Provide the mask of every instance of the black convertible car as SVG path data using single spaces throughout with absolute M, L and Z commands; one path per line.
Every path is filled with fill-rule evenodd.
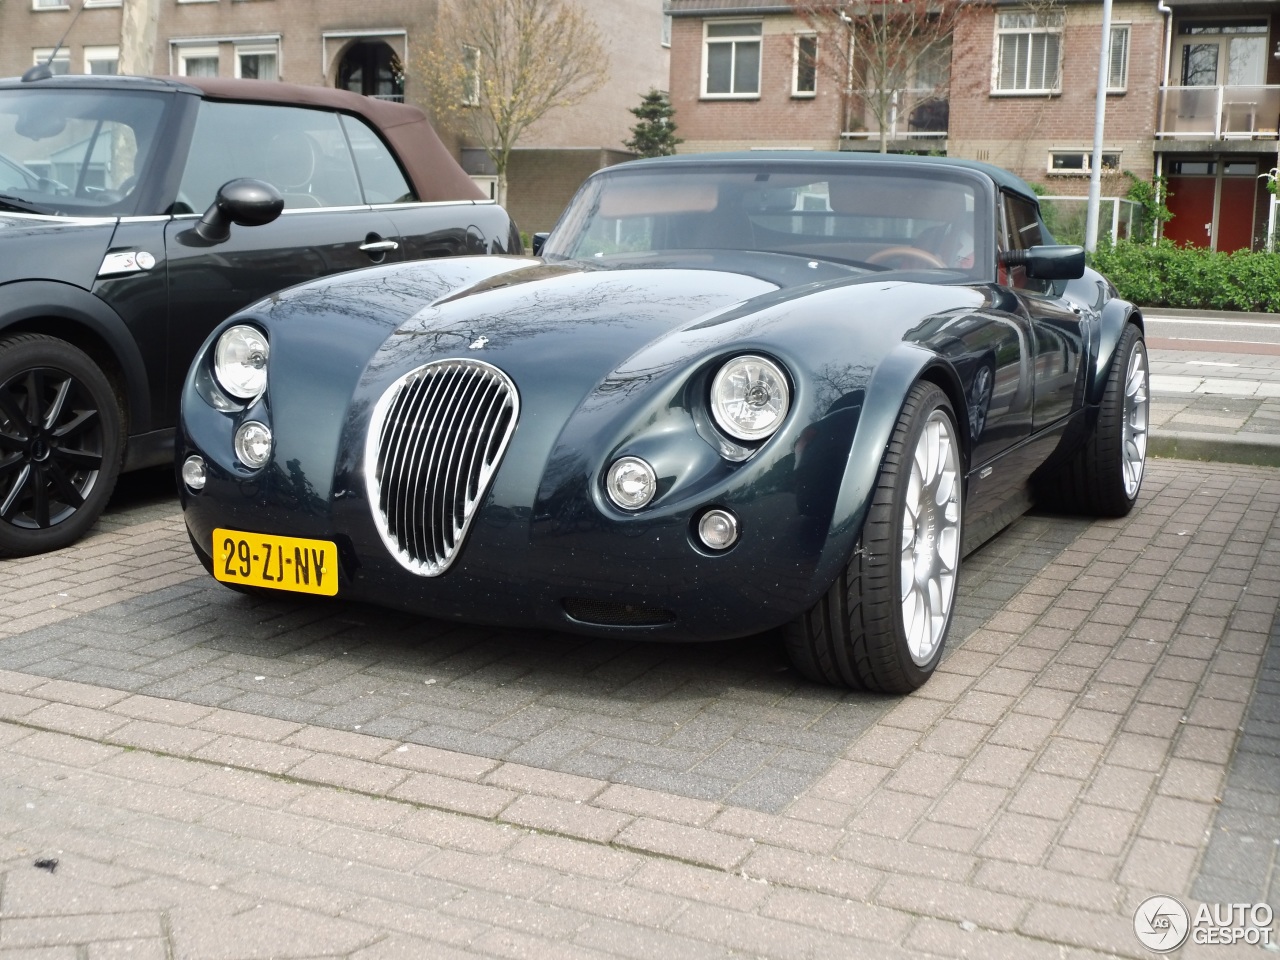
M 221 325 L 200 350 L 184 387 L 178 458 L 186 522 L 198 556 L 217 579 L 240 589 L 334 594 L 459 620 L 546 627 L 615 637 L 694 640 L 738 637 L 782 626 L 796 668 L 817 681 L 902 692 L 923 684 L 939 661 L 951 618 L 961 557 L 1023 511 L 1035 496 L 1069 510 L 1120 516 L 1135 504 L 1144 468 L 1148 414 L 1147 361 L 1140 314 L 1085 264 L 1083 249 L 1054 244 L 1027 184 L 989 165 L 927 158 L 755 153 L 668 158 L 621 164 L 590 177 L 534 258 L 466 258 L 382 268 L 310 283 L 256 304 Z
M 420 110 L 343 91 L 250 80 L 49 75 L 36 69 L 23 79 L 0 79 L 0 557 L 42 552 L 70 545 L 95 522 L 122 470 L 171 463 L 180 388 L 195 351 L 217 324 L 239 308 L 285 286 L 350 269 L 425 257 L 520 250 L 519 237 L 505 211 L 488 200 L 451 157 Z

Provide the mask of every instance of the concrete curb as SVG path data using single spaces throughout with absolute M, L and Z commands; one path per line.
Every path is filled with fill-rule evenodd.
M 1151 456 L 1176 459 L 1221 462 L 1273 467 L 1280 467 L 1280 436 L 1269 434 L 1221 434 L 1175 431 L 1153 431 L 1148 435 L 1148 452 Z
M 1280 314 L 1226 310 L 1208 310 L 1143 306 L 1139 308 L 1142 312 L 1144 317 L 1166 317 L 1180 319 L 1223 319 L 1253 321 L 1280 321 Z

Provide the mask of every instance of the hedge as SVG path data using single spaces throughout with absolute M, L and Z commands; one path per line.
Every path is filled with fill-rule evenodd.
M 1280 255 L 1258 252 L 1217 253 L 1193 247 L 1180 247 L 1166 239 L 1155 244 L 1121 241 L 1113 245 L 1100 243 L 1090 263 L 1115 284 L 1121 297 L 1144 306 L 1268 312 L 1280 312 Z

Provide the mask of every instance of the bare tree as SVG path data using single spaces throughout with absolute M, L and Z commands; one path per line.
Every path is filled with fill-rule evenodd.
M 603 36 L 578 6 L 563 0 L 454 0 L 442 5 L 433 38 L 415 61 L 436 123 L 478 141 L 492 160 L 498 177 L 498 201 L 506 203 L 507 172 L 512 150 L 530 126 L 551 111 L 578 103 L 607 76 L 608 62 Z
M 832 79 L 843 92 L 842 117 L 845 131 L 869 130 L 873 123 L 879 136 L 880 152 L 887 152 L 888 140 L 898 132 L 907 133 L 913 128 L 939 127 L 945 133 L 944 119 L 949 88 L 952 35 L 961 12 L 977 4 L 972 0 L 789 0 L 795 12 L 818 37 L 817 69 Z

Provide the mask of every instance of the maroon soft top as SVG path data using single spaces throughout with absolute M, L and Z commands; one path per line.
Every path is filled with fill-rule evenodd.
M 420 199 L 424 201 L 483 200 L 488 197 L 461 168 L 439 138 L 423 111 L 416 107 L 396 102 L 366 97 L 349 91 L 326 87 L 297 85 L 271 81 L 218 78 L 172 77 L 167 79 L 196 88 L 208 99 L 247 102 L 267 102 L 322 107 L 358 115 L 380 131 L 398 156 Z

